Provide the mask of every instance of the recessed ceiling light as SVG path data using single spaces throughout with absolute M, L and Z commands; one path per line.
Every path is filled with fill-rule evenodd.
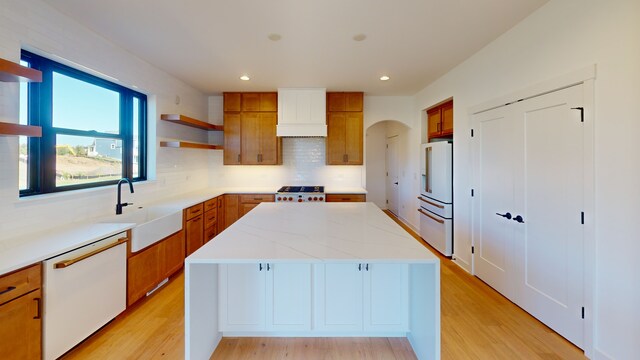
M 390 79 L 390 77 L 386 75 L 384 75 L 380 77 L 381 82 L 382 81 L 386 81 Z
M 281 35 L 276 33 L 273 33 L 268 35 L 268 39 L 273 41 L 277 41 L 281 40 L 282 36 Z
M 358 34 L 354 36 L 353 35 L 353 40 L 358 42 L 362 41 L 366 39 L 366 35 L 364 34 Z
M 246 75 L 242 75 L 240 78 L 241 80 L 246 81 L 250 80 L 250 77 Z

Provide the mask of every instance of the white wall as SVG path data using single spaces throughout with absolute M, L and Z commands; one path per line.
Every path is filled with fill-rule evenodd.
M 157 121 L 160 113 L 180 113 L 206 120 L 207 110 L 207 97 L 167 74 L 125 51 L 42 2 L 37 0 L 20 1 L 0 0 L 0 57 L 19 62 L 21 47 L 45 55 L 68 60 L 117 79 L 125 86 L 136 86 L 138 90 L 149 95 L 150 144 L 152 148 L 150 160 L 156 181 L 137 185 L 135 194 L 123 194 L 124 200 L 140 203 L 152 200 L 155 194 L 170 195 L 206 186 L 208 181 L 207 154 L 203 151 L 157 148 L 159 140 L 165 138 L 181 138 L 205 142 L 207 135 L 197 130 Z M 0 136 L 0 240 L 50 227 L 87 220 L 114 212 L 116 192 L 114 187 L 48 195 L 38 198 L 18 199 L 18 138 Z M 0 121 L 18 122 L 19 85 L 15 83 L 0 83 Z M 180 96 L 180 105 L 175 104 L 176 96 Z
M 640 224 L 635 217 L 640 213 L 640 140 L 640 125 L 637 108 L 640 98 L 640 0 L 553 0 L 489 45 L 417 94 L 413 115 L 416 122 L 423 122 L 422 110 L 450 96 L 454 97 L 454 149 L 455 251 L 460 260 L 470 260 L 471 185 L 468 108 L 484 102 L 577 70 L 592 64 L 597 64 L 595 104 L 595 191 L 596 213 L 590 218 L 595 221 L 596 263 L 585 265 L 595 268 L 594 350 L 592 358 L 635 359 L 640 352 L 640 263 L 636 259 L 640 249 Z M 417 144 L 420 135 L 414 135 Z

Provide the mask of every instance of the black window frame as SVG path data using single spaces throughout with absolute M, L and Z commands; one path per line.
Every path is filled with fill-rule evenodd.
M 56 135 L 62 135 L 83 136 L 101 138 L 118 139 L 123 143 L 122 175 L 133 181 L 143 181 L 147 179 L 147 96 L 142 93 L 30 52 L 22 49 L 21 60 L 27 62 L 30 67 L 42 71 L 42 83 L 28 83 L 28 105 L 27 114 L 28 124 L 42 127 L 42 138 L 36 138 L 32 137 L 28 139 L 28 170 L 27 189 L 20 189 L 20 197 L 107 186 L 116 184 L 119 180 L 109 180 L 61 186 L 56 186 Z M 53 72 L 120 93 L 119 134 L 74 129 L 53 127 Z M 133 132 L 133 121 L 134 115 L 133 102 L 135 97 L 139 100 L 138 113 L 138 147 L 140 155 L 138 161 L 138 176 L 133 178 L 133 147 L 134 143 Z

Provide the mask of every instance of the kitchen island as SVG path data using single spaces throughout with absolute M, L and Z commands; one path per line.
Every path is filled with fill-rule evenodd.
M 364 336 L 407 337 L 419 359 L 438 359 L 440 355 L 440 287 L 439 260 L 372 203 L 262 203 L 211 241 L 187 258 L 185 264 L 185 359 L 209 359 L 223 336 L 308 336 L 321 337 Z

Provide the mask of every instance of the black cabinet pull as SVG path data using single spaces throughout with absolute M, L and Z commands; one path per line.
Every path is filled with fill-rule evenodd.
M 361 271 L 362 271 L 362 264 L 358 264 L 358 270 Z
M 270 264 L 268 263 L 267 262 L 266 267 L 267 271 L 270 271 Z
M 503 217 L 507 219 L 511 219 L 512 217 L 512 215 L 508 212 L 504 214 L 496 213 L 496 215 Z
M 14 286 L 10 286 L 8 287 L 7 288 L 7 289 L 0 292 L 0 295 L 4 294 L 16 289 L 16 287 Z
M 262 271 L 263 267 L 261 263 L 259 263 L 259 271 Z
M 366 264 L 365 266 L 365 270 L 368 271 L 369 271 L 369 264 Z
M 41 299 L 39 298 L 35 298 L 34 301 L 36 301 L 37 307 L 37 313 L 35 317 L 32 319 L 41 319 Z
M 518 215 L 514 217 L 513 220 L 519 223 L 524 223 L 524 220 L 522 216 L 520 215 Z

